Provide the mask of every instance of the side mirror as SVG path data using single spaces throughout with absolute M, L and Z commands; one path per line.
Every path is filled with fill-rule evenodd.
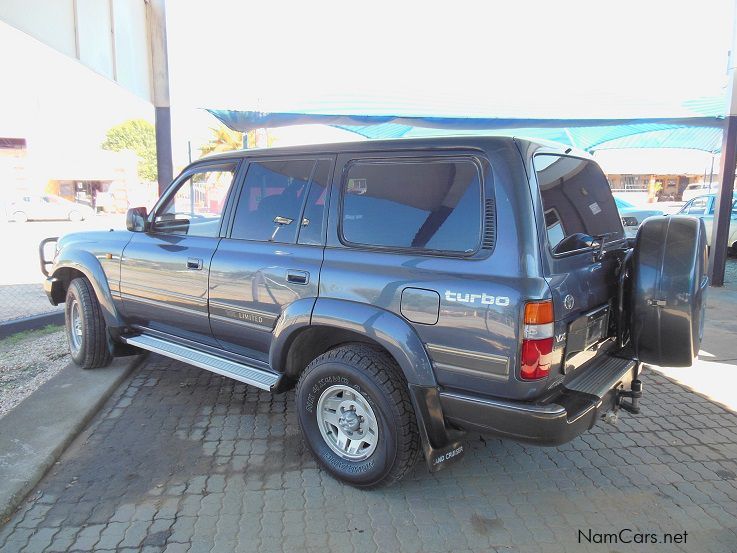
M 134 208 L 130 208 L 127 212 L 126 219 L 126 226 L 129 231 L 136 232 L 144 232 L 148 230 L 147 213 L 147 209 L 144 207 L 138 207 Z

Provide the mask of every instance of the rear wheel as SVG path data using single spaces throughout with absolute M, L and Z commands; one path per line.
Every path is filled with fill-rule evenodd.
M 706 233 L 702 219 L 685 216 L 648 218 L 639 229 L 633 255 L 630 310 L 631 316 L 631 335 L 636 355 L 640 361 L 662 366 L 690 366 L 700 347 L 703 331 L 706 291 L 708 287 Z
M 13 213 L 13 217 L 12 217 L 15 222 L 19 222 L 23 223 L 28 221 L 28 217 L 26 213 L 21 211 L 18 211 Z
M 84 278 L 75 278 L 70 284 L 66 295 L 65 312 L 66 331 L 72 359 L 76 364 L 85 369 L 97 368 L 107 366 L 112 361 L 111 347 L 106 326 L 100 305 L 88 280 Z
M 406 384 L 396 363 L 382 350 L 363 344 L 348 344 L 331 350 L 315 359 L 304 371 L 297 386 L 296 399 L 299 422 L 305 441 L 320 465 L 336 479 L 358 487 L 367 488 L 390 485 L 403 477 L 416 462 L 419 452 L 419 435 Z
M 82 214 L 78 211 L 74 210 L 75 211 L 71 211 L 68 215 L 68 219 L 73 222 L 78 222 L 83 220 L 84 218 Z

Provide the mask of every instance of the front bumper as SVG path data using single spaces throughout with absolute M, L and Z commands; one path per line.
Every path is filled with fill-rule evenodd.
M 576 376 L 551 398 L 538 403 L 505 400 L 496 398 L 486 398 L 444 391 L 440 393 L 440 400 L 445 418 L 454 425 L 464 430 L 508 438 L 539 445 L 556 446 L 567 442 L 594 426 L 600 416 L 619 407 L 619 394 L 630 389 L 632 381 L 637 378 L 638 365 L 635 361 L 606 355 L 593 360 L 578 371 Z
M 59 284 L 59 279 L 54 277 L 47 277 L 43 283 L 44 292 L 45 292 L 49 300 L 52 305 L 58 305 L 58 303 L 55 299 L 55 287 Z

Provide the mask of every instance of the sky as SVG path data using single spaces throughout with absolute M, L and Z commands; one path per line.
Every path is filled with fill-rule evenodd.
M 366 112 L 389 110 L 415 113 L 499 116 L 509 113 L 543 117 L 571 117 L 676 115 L 684 99 L 722 95 L 725 87 L 728 48 L 732 32 L 732 0 L 668 1 L 655 0 L 470 2 L 393 1 L 351 2 L 294 2 L 223 0 L 172 0 L 167 2 L 168 40 L 175 167 L 180 168 L 188 161 L 188 141 L 198 158 L 197 147 L 206 140 L 216 121 L 202 107 L 256 109 L 267 111 L 322 107 L 349 102 L 362 105 Z M 52 115 L 60 119 L 54 128 L 64 128 L 70 143 L 96 149 L 110 126 L 132 116 L 152 119 L 152 107 L 101 77 L 83 74 L 86 68 L 4 26 L 0 35 L 6 51 L 25 51 L 24 57 L 11 57 L 6 72 L 14 85 L 4 95 L 18 95 L 1 114 L 4 127 L 27 126 L 29 114 L 35 114 L 37 143 L 46 141 L 50 150 L 59 149 L 58 139 L 44 127 Z M 355 139 L 356 134 L 315 126 L 280 130 L 278 144 Z M 110 107 L 83 124 L 65 121 L 89 104 L 104 98 Z
M 479 2 L 375 1 L 368 3 L 334 2 L 253 2 L 210 0 L 206 5 L 194 0 L 178 0 L 167 4 L 169 59 L 176 159 L 186 148 L 184 136 L 197 143 L 207 139 L 207 128 L 216 122 L 199 108 L 254 109 L 265 111 L 288 111 L 305 107 L 330 109 L 331 104 L 356 103 L 371 111 L 392 109 L 427 114 L 483 114 L 489 116 L 523 113 L 532 117 L 619 117 L 680 115 L 683 100 L 724 95 L 733 17 L 733 0 L 669 1 L 656 0 Z M 285 132 L 286 142 L 328 141 L 354 135 L 314 128 L 309 132 Z
M 167 5 L 172 102 L 193 107 L 254 107 L 266 110 L 325 99 L 345 97 L 453 105 L 465 104 L 500 110 L 513 105 L 556 116 L 608 113 L 623 106 L 647 105 L 651 110 L 677 104 L 684 99 L 719 94 L 724 84 L 731 30 L 732 0 L 672 1 L 644 0 L 593 1 L 455 2 L 302 2 L 298 3 L 209 0 L 206 8 L 195 0 L 178 0 Z

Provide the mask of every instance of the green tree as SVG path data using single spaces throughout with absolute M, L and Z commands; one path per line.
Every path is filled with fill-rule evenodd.
M 243 133 L 232 130 L 221 124 L 217 127 L 211 128 L 212 136 L 207 143 L 199 148 L 201 155 L 205 155 L 243 149 Z
M 114 151 L 129 150 L 134 151 L 138 158 L 138 172 L 139 178 L 149 181 L 157 181 L 156 149 L 155 128 L 150 122 L 142 119 L 136 120 L 129 120 L 108 130 L 105 140 L 102 145 L 103 149 Z

